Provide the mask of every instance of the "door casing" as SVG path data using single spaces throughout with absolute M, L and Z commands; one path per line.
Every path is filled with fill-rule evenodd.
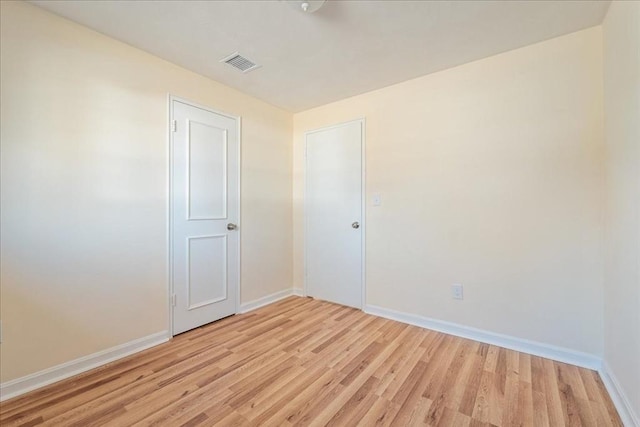
M 361 146 L 361 209 L 362 215 L 360 223 L 361 233 L 361 298 L 360 310 L 364 310 L 366 303 L 366 154 L 366 119 L 363 117 L 304 132 L 304 171 L 303 194 L 303 215 L 304 221 L 303 252 L 303 293 L 305 297 L 308 296 L 307 270 L 307 238 L 308 234 L 307 229 L 307 147 L 307 136 L 313 133 L 324 131 L 355 123 L 359 123 L 361 127 L 361 133 L 362 137 Z
M 238 222 L 239 227 L 235 232 L 239 233 L 238 236 L 237 256 L 239 261 L 237 266 L 238 290 L 236 294 L 235 309 L 235 314 L 239 313 L 240 307 L 242 282 L 241 271 L 241 267 L 242 261 L 241 256 L 242 232 L 241 191 L 242 169 L 241 147 L 242 141 L 241 128 L 241 117 L 232 115 L 189 100 L 168 94 L 167 123 L 167 168 L 168 172 L 166 185 L 167 191 L 167 215 L 166 219 L 167 227 L 167 292 L 168 330 L 171 337 L 175 336 L 173 324 L 174 318 L 173 295 L 174 297 L 173 268 L 174 255 L 173 252 L 173 202 L 172 204 L 174 175 L 173 166 L 173 135 L 172 124 L 174 119 L 173 114 L 173 103 L 176 101 L 220 115 L 236 120 L 238 140 L 237 148 L 238 152 L 238 188 L 236 189 L 238 196 L 237 202 Z

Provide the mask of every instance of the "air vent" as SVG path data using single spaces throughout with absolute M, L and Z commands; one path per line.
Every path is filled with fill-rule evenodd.
M 237 52 L 232 54 L 219 61 L 230 65 L 236 68 L 244 73 L 246 73 L 260 67 L 260 65 L 258 65 L 246 58 L 242 56 Z

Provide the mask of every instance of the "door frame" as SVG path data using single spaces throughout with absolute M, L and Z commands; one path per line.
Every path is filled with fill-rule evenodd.
M 304 132 L 304 149 L 303 154 L 304 158 L 303 191 L 303 219 L 304 223 L 303 240 L 303 295 L 308 297 L 307 268 L 308 263 L 307 256 L 307 238 L 308 234 L 307 199 L 307 168 L 308 164 L 307 151 L 307 140 L 309 135 L 319 132 L 334 129 L 355 123 L 359 123 L 361 127 L 361 215 L 360 223 L 361 233 L 361 285 L 360 310 L 364 310 L 366 303 L 366 118 L 362 117 Z
M 238 170 L 237 202 L 238 222 L 238 227 L 236 231 L 238 235 L 238 243 L 237 254 L 238 264 L 237 268 L 238 286 L 235 304 L 235 314 L 239 313 L 241 297 L 241 267 L 242 261 L 241 256 L 242 230 L 241 197 L 242 164 L 241 149 L 242 138 L 241 131 L 241 116 L 235 116 L 169 93 L 167 97 L 167 174 L 166 185 L 167 191 L 166 195 L 167 199 L 167 226 L 166 230 L 167 236 L 167 300 L 166 305 L 168 312 L 168 330 L 170 337 L 174 337 L 174 314 L 173 297 L 174 293 L 173 264 L 174 259 L 173 248 L 173 220 L 174 216 L 172 199 L 173 195 L 173 146 L 174 146 L 172 125 L 173 121 L 173 106 L 174 100 L 212 113 L 230 118 L 236 121 L 238 140 L 237 148 Z

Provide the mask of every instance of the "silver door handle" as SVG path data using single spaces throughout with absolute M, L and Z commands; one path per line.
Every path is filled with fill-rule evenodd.
M 359 222 L 355 221 L 357 222 L 354 222 L 351 224 L 352 228 L 357 229 L 361 226 L 360 225 Z
M 227 230 L 232 231 L 237 229 L 237 225 L 232 223 L 228 223 L 227 226 Z

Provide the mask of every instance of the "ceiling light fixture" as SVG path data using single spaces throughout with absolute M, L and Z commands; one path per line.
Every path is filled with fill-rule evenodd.
M 286 0 L 287 3 L 297 9 L 302 11 L 306 13 L 312 13 L 316 11 L 322 7 L 326 0 Z

